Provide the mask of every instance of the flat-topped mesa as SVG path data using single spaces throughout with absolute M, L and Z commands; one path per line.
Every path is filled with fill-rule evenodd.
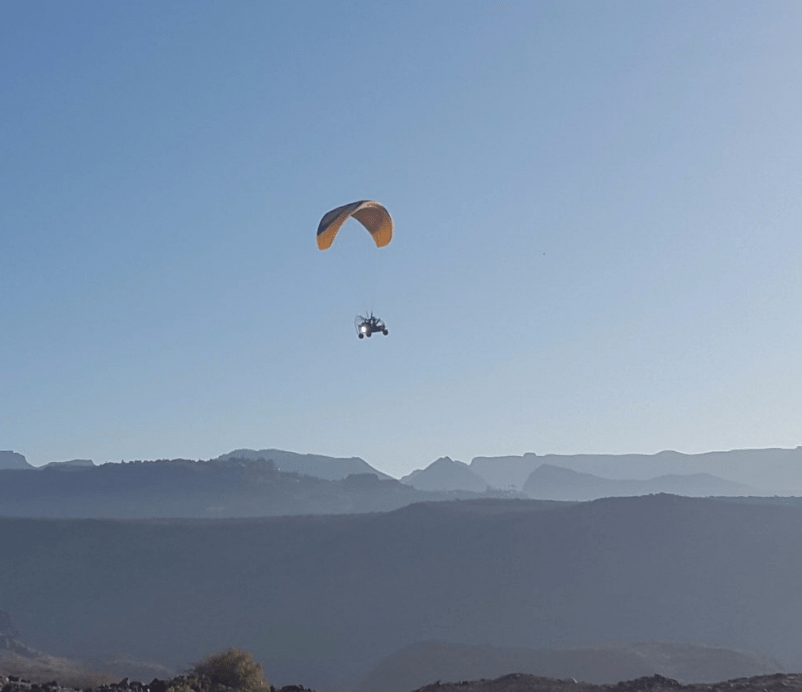
M 28 463 L 24 455 L 10 450 L 0 450 L 0 470 L 11 469 L 33 469 L 34 467 Z

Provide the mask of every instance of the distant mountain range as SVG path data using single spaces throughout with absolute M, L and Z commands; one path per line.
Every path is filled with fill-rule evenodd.
M 757 495 L 802 495 L 802 446 L 794 449 L 765 449 L 725 451 L 688 455 L 672 451 L 666 451 L 651 455 L 630 454 L 622 455 L 539 455 L 528 453 L 521 456 L 475 457 L 470 464 L 470 470 L 486 480 L 491 487 L 521 490 L 529 476 L 536 468 L 544 464 L 570 469 L 577 472 L 595 474 L 609 479 L 626 480 L 644 480 L 665 475 L 684 475 L 706 473 L 754 488 Z
M 210 460 L 212 462 L 219 462 L 231 459 L 260 460 L 260 459 L 272 461 L 277 469 L 284 472 L 295 473 L 330 480 L 341 480 L 356 474 L 372 474 L 383 480 L 394 480 L 392 477 L 379 471 L 358 457 L 341 458 L 312 454 L 304 454 L 274 449 L 253 450 L 249 449 L 238 449 Z M 67 461 L 54 461 L 39 467 L 31 466 L 22 454 L 11 451 L 0 451 L 0 469 L 39 469 L 55 467 L 88 467 L 95 466 L 94 461 L 87 459 L 75 459 Z
M 536 465 L 520 486 L 525 495 L 534 499 L 543 499 L 573 501 L 586 501 L 605 497 L 668 493 L 689 496 L 737 496 L 760 495 L 760 491 L 748 485 L 733 482 L 704 473 L 682 475 L 670 474 L 646 480 L 610 479 L 587 473 L 578 472 L 564 467 L 539 463 L 539 458 L 532 455 L 522 463 L 517 463 L 514 467 L 517 473 L 526 470 L 534 459 Z M 490 466 L 478 464 L 477 468 L 485 473 L 487 477 L 482 476 L 468 464 L 445 457 L 437 460 L 423 470 L 417 470 L 402 478 L 401 482 L 421 490 L 436 491 L 468 490 L 481 493 L 492 486 L 487 479 L 495 477 Z M 504 486 L 509 490 L 518 487 L 515 482 Z
M 524 484 L 523 491 L 526 495 L 534 499 L 566 500 L 571 501 L 586 501 L 605 497 L 630 496 L 665 493 L 694 497 L 727 496 L 747 496 L 757 494 L 757 489 L 729 481 L 708 474 L 666 475 L 647 480 L 614 480 L 543 463 L 531 473 Z
M 604 481 L 625 481 L 624 485 L 607 485 L 610 495 L 643 494 L 665 492 L 694 496 L 717 495 L 769 495 L 802 496 L 802 446 L 794 449 L 771 449 L 737 450 L 688 455 L 671 451 L 650 455 L 539 455 L 528 453 L 520 456 L 474 457 L 470 464 L 444 457 L 401 478 L 401 482 L 420 490 L 483 492 L 487 487 L 503 490 L 522 492 L 531 474 L 541 466 L 556 467 L 597 477 L 601 482 L 593 481 L 598 491 L 575 496 L 589 499 L 605 496 Z M 280 469 L 334 480 L 352 473 L 373 473 L 379 477 L 390 478 L 359 458 L 337 459 L 320 455 L 303 455 L 269 449 L 260 451 L 240 450 L 221 457 L 246 455 L 250 458 L 261 456 L 274 459 Z M 562 495 L 553 495 L 551 499 L 563 499 Z M 543 497 L 543 492 L 536 492 L 534 497 Z
M 95 466 L 89 459 L 52 463 L 32 471 L 30 466 L 0 471 L 0 515 L 63 518 L 211 518 L 356 513 L 393 510 L 416 502 L 491 497 L 528 497 L 547 500 L 584 501 L 605 497 L 667 492 L 687 496 L 744 496 L 757 494 L 756 489 L 705 474 L 669 475 L 642 481 L 609 479 L 547 464 L 539 465 L 523 483 L 523 493 L 494 489 L 466 464 L 444 457 L 398 481 L 381 473 L 359 458 L 341 459 L 271 450 L 238 450 L 210 461 L 174 460 L 117 463 Z
M 359 460 L 335 460 L 329 470 L 326 458 L 317 458 L 318 469 L 311 468 L 313 460 L 311 456 L 285 454 L 281 461 L 285 466 L 315 470 L 339 478 L 334 480 L 280 470 L 272 459 L 227 456 L 213 461 L 170 460 L 105 464 L 98 466 L 82 463 L 51 464 L 36 470 L 8 469 L 0 471 L 0 516 L 66 518 L 222 518 L 317 514 L 334 514 L 390 511 L 416 502 L 484 497 L 515 497 L 515 493 L 492 490 L 481 493 L 466 491 L 421 491 L 377 472 L 355 473 L 339 479 L 347 470 L 371 468 Z
M 587 499 L 609 495 L 637 494 L 664 492 L 692 495 L 734 495 L 738 494 L 802 496 L 802 446 L 794 449 L 771 449 L 737 450 L 688 455 L 670 450 L 651 455 L 538 455 L 530 452 L 520 456 L 476 457 L 468 464 L 443 458 L 402 478 L 402 482 L 429 489 L 451 489 L 475 487 L 482 481 L 492 488 L 522 491 L 533 471 L 543 466 L 560 468 L 597 477 L 593 492 L 578 491 L 591 480 L 572 476 L 576 493 L 566 495 L 563 482 L 554 486 L 556 494 L 551 498 L 573 497 Z M 534 482 L 528 486 L 540 498 L 548 494 L 542 489 L 535 491 Z M 607 484 L 604 490 L 604 481 L 624 481 L 626 485 Z M 572 484 L 567 474 L 563 479 L 565 483 Z M 555 484 L 557 472 L 550 472 Z

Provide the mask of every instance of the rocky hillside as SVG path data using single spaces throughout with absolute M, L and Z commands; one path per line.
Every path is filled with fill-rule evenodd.
M 0 692 L 165 692 L 172 687 L 179 688 L 186 684 L 187 678 L 182 675 L 163 680 L 155 678 L 149 683 L 134 681 L 124 678 L 118 682 L 109 682 L 87 687 L 79 687 L 63 686 L 55 680 L 44 682 L 39 682 L 22 678 L 14 675 L 0 675 Z M 280 688 L 276 688 L 270 685 L 269 692 L 315 692 L 300 685 L 291 685 Z M 234 692 L 238 691 L 234 688 L 226 688 Z
M 781 674 L 736 679 L 713 683 L 682 684 L 675 680 L 658 675 L 610 684 L 596 685 L 571 679 L 554 679 L 521 674 L 512 674 L 491 680 L 462 681 L 455 683 L 444 683 L 437 681 L 413 692 L 795 692 L 802 691 L 802 674 Z M 5 692 L 166 692 L 171 687 L 178 688 L 187 682 L 185 675 L 166 680 L 155 679 L 148 683 L 130 681 L 126 678 L 116 683 L 106 683 L 82 689 L 61 686 L 57 681 L 37 683 L 14 676 L 0 676 L 0 691 Z M 289 685 L 280 688 L 270 687 L 270 692 L 315 692 L 300 685 Z
M 590 683 L 602 684 L 657 674 L 684 682 L 711 682 L 732 677 L 747 677 L 786 672 L 777 661 L 761 655 L 719 647 L 667 642 L 614 643 L 592 646 L 552 649 L 531 649 L 471 646 L 431 642 L 422 642 L 401 649 L 385 659 L 364 679 L 354 692 L 407 692 L 434 680 L 492 679 L 514 672 L 558 679 L 574 677 Z

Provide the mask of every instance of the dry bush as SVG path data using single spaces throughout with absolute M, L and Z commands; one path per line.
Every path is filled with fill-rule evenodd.
M 193 667 L 191 676 L 200 683 L 199 688 L 204 692 L 221 692 L 225 689 L 241 692 L 264 692 L 269 689 L 262 667 L 255 661 L 250 653 L 232 648 L 224 652 L 208 656 Z M 174 692 L 187 692 L 177 688 Z

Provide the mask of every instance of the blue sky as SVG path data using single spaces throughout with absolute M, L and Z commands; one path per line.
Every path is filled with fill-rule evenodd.
M 11 2 L 0 3 L 0 446 L 20 452 L 33 464 L 69 459 L 210 458 L 241 446 L 362 457 L 396 478 L 445 454 L 468 462 L 475 455 L 700 451 L 802 445 L 802 88 L 802 4 L 795 2 L 375 2 Z M 367 197 L 387 205 L 397 229 L 392 245 L 378 251 L 356 221 L 346 225 L 331 250 L 321 253 L 314 244 L 318 220 L 331 207 Z M 372 308 L 391 328 L 388 338 L 355 339 L 353 317 Z

